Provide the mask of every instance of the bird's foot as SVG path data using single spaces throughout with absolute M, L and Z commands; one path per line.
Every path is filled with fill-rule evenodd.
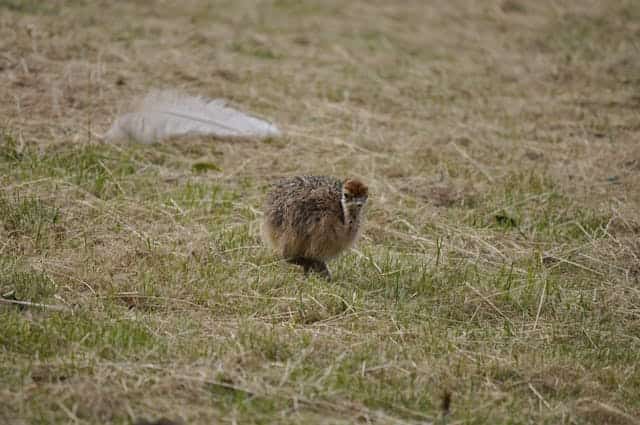
M 332 276 L 330 271 L 327 266 L 326 263 L 320 260 L 313 259 L 302 257 L 294 257 L 286 260 L 293 264 L 298 265 L 303 267 L 305 276 L 307 276 L 310 272 L 314 272 L 319 274 L 327 280 L 331 280 Z

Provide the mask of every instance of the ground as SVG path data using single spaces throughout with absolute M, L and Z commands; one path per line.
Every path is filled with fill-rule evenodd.
M 0 423 L 130 424 L 165 419 L 178 423 L 437 424 L 640 424 L 640 144 L 640 2 L 633 0 L 552 0 L 319 1 L 82 1 L 0 0 L 0 397 Z M 362 178 L 371 188 L 364 235 L 357 247 L 330 264 L 335 280 L 326 282 L 278 260 L 260 242 L 261 203 L 270 184 L 279 177 L 305 173 Z M 173 88 L 189 94 L 228 99 L 235 106 L 275 122 L 285 136 L 267 141 L 191 138 L 154 144 L 104 143 L 99 137 L 132 102 L 153 88 Z

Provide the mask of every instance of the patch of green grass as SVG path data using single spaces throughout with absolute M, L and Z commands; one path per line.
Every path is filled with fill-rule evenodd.
M 209 171 L 221 171 L 220 167 L 213 163 L 209 162 L 197 162 L 192 165 L 192 170 L 197 173 L 205 173 Z
M 282 58 L 283 54 L 268 46 L 254 39 L 248 39 L 244 40 L 238 40 L 233 42 L 230 47 L 231 51 L 250 56 L 260 59 L 269 60 L 277 60 Z
M 11 163 L 19 162 L 23 157 L 16 135 L 12 132 L 8 128 L 0 127 L 0 158 L 4 161 Z
M 543 174 L 532 171 L 509 175 L 503 187 L 497 186 L 492 196 L 487 196 L 477 208 L 478 215 L 470 215 L 470 225 L 482 227 L 486 226 L 506 232 L 517 232 L 523 236 L 542 242 L 552 242 L 590 240 L 605 236 L 604 229 L 611 218 L 610 213 L 583 207 L 568 194 L 562 193 L 554 182 Z
M 51 148 L 41 150 L 30 144 L 18 149 L 16 139 L 10 134 L 5 134 L 0 141 L 0 169 L 5 170 L 9 174 L 25 180 L 34 180 L 44 178 L 61 178 L 66 182 L 80 187 L 98 198 L 109 199 L 122 194 L 131 187 L 127 184 L 127 179 L 142 166 L 136 163 L 135 150 L 125 151 L 120 151 L 105 145 L 85 145 L 74 147 Z
M 603 18 L 591 18 L 587 16 L 582 16 L 570 15 L 563 20 L 562 25 L 559 25 L 557 32 L 552 34 L 550 42 L 554 47 L 567 53 L 567 60 L 571 60 L 571 57 L 576 54 L 580 54 L 584 59 L 594 59 L 599 52 L 594 44 L 598 39 L 598 35 L 600 35 L 600 29 L 606 28 L 607 20 Z
M 46 240 L 48 234 L 60 220 L 60 211 L 57 207 L 52 207 L 46 204 L 40 199 L 29 196 L 24 196 L 17 193 L 12 196 L 7 194 L 0 193 L 0 222 L 9 238 L 13 238 L 23 236 L 29 236 L 36 247 L 41 247 Z
M 79 149 L 65 150 L 42 157 L 40 166 L 48 169 L 55 170 L 56 174 L 64 176 L 74 183 L 84 188 L 92 194 L 100 198 L 110 198 L 121 194 L 122 190 L 119 181 L 135 172 L 137 168 L 126 158 L 116 154 L 110 149 L 97 146 L 84 146 Z
M 14 310 L 8 310 L 0 312 L 4 330 L 0 334 L 0 343 L 4 349 L 17 355 L 28 355 L 43 359 L 58 355 L 63 352 L 72 352 L 81 353 L 89 351 L 104 359 L 114 359 L 131 358 L 151 352 L 160 355 L 167 350 L 167 342 L 153 334 L 143 321 L 123 319 L 101 320 L 96 316 L 81 312 L 77 312 L 73 314 L 52 312 L 32 320 L 25 318 L 22 313 Z
M 281 330 L 267 327 L 263 328 L 259 327 L 250 326 L 245 329 L 240 329 L 239 340 L 241 344 L 267 361 L 285 361 L 292 358 L 294 354 L 304 348 L 304 346 L 296 346 L 295 341 L 296 339 L 293 335 Z
M 48 2 L 46 3 L 35 0 L 0 0 L 0 9 L 5 9 L 16 12 L 27 14 L 58 15 L 60 11 L 61 6 L 52 2 Z
M 56 293 L 57 288 L 54 282 L 45 273 L 28 269 L 18 264 L 15 259 L 6 258 L 0 257 L 0 297 L 15 299 L 20 301 L 39 302 L 43 302 L 47 300 Z
M 608 15 L 595 15 L 587 13 L 566 13 L 562 17 L 551 22 L 547 31 L 541 43 L 554 53 L 563 55 L 565 64 L 574 65 L 579 65 L 585 62 L 597 62 L 606 60 L 605 52 L 620 49 L 622 45 L 619 35 L 620 30 L 625 23 L 634 22 L 635 17 L 640 16 L 640 8 L 635 2 L 623 2 L 623 5 L 615 5 Z

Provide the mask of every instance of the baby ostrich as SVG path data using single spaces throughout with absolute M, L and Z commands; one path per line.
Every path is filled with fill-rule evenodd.
M 262 228 L 263 239 L 281 256 L 289 262 L 303 267 L 306 275 L 310 270 L 318 273 L 331 280 L 331 274 L 325 261 L 336 256 L 353 245 L 358 237 L 362 228 L 363 211 L 368 195 L 368 187 L 358 180 L 352 178 L 342 182 L 332 177 L 320 176 L 300 176 L 285 179 L 277 183 L 267 197 Z

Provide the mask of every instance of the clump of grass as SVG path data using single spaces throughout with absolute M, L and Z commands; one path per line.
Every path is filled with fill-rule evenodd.
M 5 257 L 0 257 L 0 297 L 38 303 L 46 301 L 56 293 L 57 287 L 50 277 L 44 273 L 27 268 L 16 263 L 16 261 Z
M 54 175 L 63 175 L 73 183 L 82 187 L 92 194 L 100 198 L 108 199 L 119 195 L 123 195 L 124 191 L 120 181 L 135 172 L 136 168 L 130 158 L 120 155 L 113 155 L 113 151 L 94 146 L 87 146 L 80 149 L 70 151 L 68 150 L 48 153 L 48 156 L 41 157 L 37 166 L 47 170 L 53 171 Z
M 60 9 L 58 5 L 52 4 L 46 4 L 36 1 L 29 0 L 25 1 L 19 0 L 0 0 L 0 8 L 5 8 L 12 11 L 28 14 L 34 14 L 53 15 L 58 14 Z
M 67 313 L 52 313 L 32 322 L 23 319 L 22 315 L 15 311 L 1 312 L 4 326 L 0 339 L 2 345 L 16 354 L 23 356 L 29 355 L 42 359 L 55 356 L 62 352 L 73 352 L 82 353 L 88 351 L 103 359 L 118 359 L 123 357 L 134 358 L 137 354 L 144 355 L 154 351 L 159 355 L 167 349 L 166 342 L 155 336 L 140 322 L 125 319 L 119 320 L 99 320 L 95 315 L 78 313 L 72 315 Z
M 7 128 L 0 127 L 0 158 L 1 158 L 8 162 L 16 162 L 21 160 L 24 156 L 17 139 L 16 135 Z
M 36 246 L 39 246 L 46 233 L 60 221 L 60 212 L 58 208 L 47 205 L 41 199 L 31 196 L 16 193 L 12 196 L 4 193 L 0 193 L 0 220 L 4 229 L 9 237 L 29 236 L 33 239 Z
M 275 51 L 274 49 L 255 39 L 249 39 L 245 40 L 237 41 L 230 46 L 232 51 L 266 60 L 274 60 L 281 59 L 282 54 Z

